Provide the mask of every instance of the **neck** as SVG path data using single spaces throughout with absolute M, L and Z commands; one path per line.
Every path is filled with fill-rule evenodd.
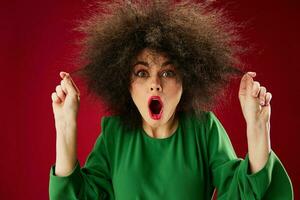
M 166 123 L 162 125 L 157 127 L 153 127 L 150 125 L 144 120 L 143 121 L 143 128 L 145 131 L 150 137 L 163 139 L 164 138 L 170 137 L 176 130 L 178 126 L 178 118 L 175 112 L 170 119 Z

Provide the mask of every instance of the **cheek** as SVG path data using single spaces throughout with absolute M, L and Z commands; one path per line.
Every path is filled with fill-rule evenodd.
M 134 94 L 138 94 L 141 89 L 139 88 L 141 88 L 140 83 L 139 85 L 136 81 L 132 83 L 131 86 L 131 93 Z
M 131 85 L 130 91 L 132 99 L 133 99 L 135 103 L 139 103 L 138 102 L 141 97 L 142 95 L 143 97 L 143 92 L 142 85 L 136 82 L 133 82 Z
M 181 83 L 175 82 L 169 85 L 169 90 L 171 95 L 177 97 L 179 96 L 180 97 L 182 93 L 182 87 Z
M 169 97 L 167 97 L 168 101 L 170 101 L 171 105 L 176 106 L 179 102 L 181 98 L 182 93 L 182 89 L 181 85 L 176 84 L 174 83 L 173 85 L 168 88 L 168 92 L 165 94 Z

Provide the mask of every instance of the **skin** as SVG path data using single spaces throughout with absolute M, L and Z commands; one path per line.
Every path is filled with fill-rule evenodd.
M 52 106 L 54 115 L 56 132 L 56 161 L 55 174 L 58 176 L 66 176 L 70 174 L 74 168 L 77 158 L 77 114 L 79 109 L 80 97 L 79 99 L 80 94 L 79 90 L 68 73 L 64 72 L 60 72 L 60 76 L 62 79 L 59 85 L 56 86 L 55 91 L 51 94 L 52 102 Z
M 176 109 L 182 94 L 182 85 L 179 77 L 170 76 L 171 72 L 165 72 L 171 70 L 177 71 L 171 64 L 161 67 L 168 59 L 164 54 L 152 54 L 145 48 L 137 57 L 137 61 L 144 61 L 145 65 L 141 64 L 134 66 L 134 71 L 145 70 L 139 74 L 139 76 L 132 75 L 132 81 L 130 89 L 131 96 L 143 118 L 143 127 L 145 131 L 150 137 L 159 138 L 166 138 L 173 134 L 178 125 L 178 120 L 175 114 Z M 272 96 L 263 85 L 261 87 L 259 82 L 252 80 L 256 76 L 256 72 L 248 72 L 242 77 L 238 95 L 243 114 L 247 125 L 247 135 L 250 169 L 252 173 L 257 172 L 265 166 L 271 149 L 270 140 L 270 122 L 271 108 L 270 103 Z M 75 166 L 77 158 L 77 115 L 79 107 L 80 97 L 80 93 L 74 82 L 69 74 L 65 72 L 60 72 L 61 82 L 56 87 L 55 91 L 51 95 L 56 131 L 56 165 L 55 172 L 57 176 L 68 176 L 73 170 Z M 164 110 L 161 120 L 156 120 L 151 119 L 148 113 L 148 98 L 153 95 L 159 95 L 164 103 Z
M 137 58 L 134 63 L 131 84 L 130 90 L 131 96 L 143 119 L 143 127 L 145 131 L 150 137 L 159 138 L 164 138 L 168 137 L 174 133 L 178 125 L 178 120 L 175 114 L 176 108 L 180 100 L 182 93 L 182 84 L 175 67 L 171 64 L 163 65 L 170 60 L 166 56 L 156 53 L 152 53 L 147 49 L 145 49 L 137 55 Z M 162 117 L 158 120 L 153 119 L 150 117 L 148 105 L 148 99 L 152 96 L 160 96 L 163 103 L 163 110 Z
M 271 107 L 270 103 L 272 96 L 271 92 L 267 92 L 267 87 L 261 86 L 259 82 L 252 80 L 256 76 L 256 72 L 247 72 L 242 78 L 240 83 L 239 92 L 239 97 L 240 103 L 244 117 L 246 121 L 247 127 L 247 134 L 248 148 L 250 169 L 253 174 L 257 172 L 264 167 L 268 159 L 269 154 L 271 150 L 270 131 L 270 125 Z

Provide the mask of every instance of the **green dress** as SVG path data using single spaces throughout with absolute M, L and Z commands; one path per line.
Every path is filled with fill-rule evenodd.
M 126 132 L 121 124 L 119 116 L 103 117 L 101 123 L 102 131 L 86 161 L 85 166 L 81 168 L 78 161 L 70 175 L 63 177 L 55 176 L 55 165 L 51 165 L 49 187 L 50 199 L 57 200 L 80 199 L 80 200 L 95 199 L 140 200 L 210 200 L 216 187 L 218 200 L 231 199 L 229 200 L 241 199 L 250 200 L 254 199 L 287 200 L 293 199 L 293 190 L 289 176 L 275 153 L 271 151 L 266 165 L 259 171 L 254 174 L 250 174 L 248 153 L 244 160 L 237 157 L 227 134 L 224 128 L 213 112 L 206 112 L 203 118 L 198 118 L 194 115 L 180 112 L 178 129 L 169 137 L 162 139 L 149 137 L 142 128 L 135 132 Z

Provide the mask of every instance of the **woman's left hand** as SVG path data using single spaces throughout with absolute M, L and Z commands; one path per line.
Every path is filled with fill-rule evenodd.
M 252 80 L 256 76 L 256 72 L 248 72 L 242 77 L 239 90 L 239 98 L 243 114 L 247 124 L 247 132 L 248 148 L 250 168 L 251 172 L 255 173 L 264 167 L 268 159 L 269 153 L 271 151 L 270 132 L 270 118 L 271 110 L 270 101 L 272 96 L 270 92 L 267 92 L 266 87 L 260 86 L 259 82 Z
M 242 78 L 240 83 L 239 94 L 239 98 L 243 114 L 246 121 L 247 125 L 262 124 L 268 124 L 270 120 L 271 110 L 270 102 L 272 97 L 271 93 L 267 91 L 266 87 L 262 86 L 261 86 L 259 82 L 252 80 L 254 79 L 252 78 L 256 76 L 256 72 L 247 72 Z

